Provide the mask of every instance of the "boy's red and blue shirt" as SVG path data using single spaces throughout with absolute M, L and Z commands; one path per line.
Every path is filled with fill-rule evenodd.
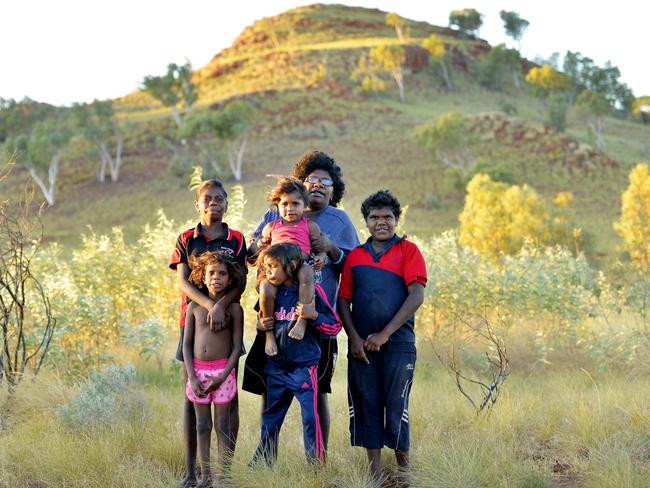
M 349 254 L 344 265 L 338 296 L 350 302 L 352 307 L 352 316 L 354 325 L 361 338 L 366 339 L 368 335 L 380 332 L 393 318 L 408 296 L 408 286 L 415 282 L 426 287 L 427 275 L 424 257 L 417 246 L 404 238 L 395 235 L 379 253 L 373 249 L 370 238 L 363 244 L 353 249 Z M 415 345 L 414 317 L 412 317 L 392 334 L 383 349 L 389 351 L 411 351 Z
M 224 252 L 232 258 L 234 262 L 245 268 L 246 264 L 246 243 L 242 233 L 236 230 L 230 229 L 226 223 L 222 223 L 224 230 L 222 237 L 215 239 L 210 239 L 206 236 L 200 223 L 194 227 L 189 229 L 179 235 L 169 263 L 169 268 L 175 271 L 179 263 L 183 263 L 189 266 L 189 256 L 198 256 L 207 251 L 220 251 Z M 190 301 L 189 297 L 183 294 L 181 305 L 180 327 L 184 327 L 185 323 L 185 314 L 187 305 Z

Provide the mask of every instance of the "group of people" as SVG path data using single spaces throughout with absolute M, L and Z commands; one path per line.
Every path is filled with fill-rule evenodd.
M 337 206 L 346 192 L 340 168 L 331 156 L 316 150 L 301 155 L 289 177 L 283 177 L 269 194 L 272 207 L 265 213 L 247 248 L 244 236 L 223 222 L 228 206 L 226 190 L 218 179 L 204 181 L 196 191 L 195 206 L 200 223 L 179 235 L 169 266 L 177 271 L 183 295 L 180 320 L 181 332 L 176 358 L 185 364 L 184 436 L 187 474 L 178 486 L 211 486 L 214 480 L 210 460 L 211 433 L 214 425 L 218 443 L 217 465 L 221 474 L 227 472 L 234 452 L 239 426 L 237 370 L 240 357 L 246 353 L 242 390 L 262 396 L 261 440 L 250 462 L 272 464 L 276 460 L 280 429 L 294 396 L 300 404 L 305 449 L 308 462 L 322 465 L 327 451 L 330 427 L 329 396 L 338 353 L 336 336 L 343 327 L 348 337 L 348 392 L 351 445 L 366 447 L 370 472 L 376 479 L 381 477 L 380 453 L 383 446 L 394 449 L 398 466 L 406 471 L 409 461 L 409 400 L 416 360 L 414 314 L 423 302 L 427 277 L 424 259 L 416 245 L 395 233 L 401 211 L 399 201 L 387 190 L 378 191 L 364 200 L 361 211 L 371 237 L 361 245 L 349 216 Z M 248 354 L 243 345 L 244 311 L 238 301 L 246 286 L 247 265 L 257 269 L 256 288 L 260 296 L 256 309 L 257 334 Z M 201 468 L 200 482 L 195 474 L 197 449 Z

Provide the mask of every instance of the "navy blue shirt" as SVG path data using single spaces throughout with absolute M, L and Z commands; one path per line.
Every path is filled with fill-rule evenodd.
M 274 305 L 274 316 L 275 320 L 274 333 L 278 349 L 278 355 L 268 357 L 267 364 L 275 369 L 289 370 L 301 366 L 310 366 L 318 364 L 320 357 L 320 334 L 331 336 L 336 336 L 341 329 L 341 321 L 327 299 L 323 290 L 319 285 L 315 285 L 315 307 L 318 314 L 317 319 L 308 321 L 308 326 L 304 337 L 300 340 L 296 340 L 289 337 L 288 333 L 295 324 L 298 318 L 296 310 L 299 301 L 298 284 L 290 287 L 282 286 L 278 287 Z
M 413 243 L 395 235 L 387 245 L 377 254 L 371 245 L 371 238 L 364 244 L 352 250 L 346 258 L 338 296 L 351 302 L 353 323 L 361 338 L 365 340 L 368 335 L 380 332 L 393 318 L 408 296 L 408 287 L 413 281 L 426 286 L 427 278 L 425 261 L 418 247 Z M 415 344 L 414 317 L 411 317 L 392 334 L 383 348 L 387 350 L 409 350 Z

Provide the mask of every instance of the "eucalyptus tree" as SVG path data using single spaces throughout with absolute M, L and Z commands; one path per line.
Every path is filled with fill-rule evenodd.
M 91 104 L 78 104 L 72 107 L 77 128 L 85 138 L 91 141 L 100 158 L 100 165 L 97 172 L 98 181 L 105 182 L 107 167 L 112 181 L 117 182 L 119 178 L 119 174 L 123 161 L 122 156 L 124 140 L 118 124 L 111 100 L 102 101 L 96 100 Z
M 5 142 L 5 150 L 15 159 L 16 163 L 25 167 L 41 191 L 49 206 L 53 206 L 55 202 L 55 191 L 60 161 L 64 151 L 72 135 L 72 132 L 66 120 L 61 117 L 48 117 L 37 123 L 28 131 L 8 138 Z
M 179 65 L 172 63 L 168 65 L 166 74 L 159 76 L 146 76 L 142 83 L 142 88 L 154 98 L 159 101 L 165 106 L 170 108 L 175 122 L 179 128 L 182 128 L 185 119 L 191 112 L 192 106 L 197 99 L 196 86 L 192 81 L 192 70 L 191 65 L 188 61 L 185 65 Z
M 517 41 L 518 50 L 521 51 L 521 39 L 525 30 L 529 25 L 530 22 L 520 17 L 519 14 L 513 11 L 500 10 L 500 16 L 504 24 L 505 33 L 512 38 L 516 43 Z

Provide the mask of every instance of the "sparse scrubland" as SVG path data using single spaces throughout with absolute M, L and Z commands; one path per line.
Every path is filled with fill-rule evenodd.
M 492 51 L 485 41 L 422 22 L 406 22 L 401 42 L 381 11 L 318 4 L 262 20 L 247 28 L 233 44 L 191 75 L 198 97 L 191 111 L 225 132 L 218 141 L 231 143 L 223 121 L 205 114 L 220 114 L 233 100 L 247 102 L 253 116 L 241 131 L 247 138 L 241 182 L 234 182 L 223 152 L 214 152 L 215 165 L 188 158 L 170 110 L 143 90 L 112 101 L 124 142 L 119 182 L 99 181 L 95 155 L 80 135 L 73 136 L 61 157 L 55 204 L 43 213 L 44 237 L 30 268 L 48 296 L 56 326 L 43 367 L 34 379 L 28 371 L 14 387 L 0 380 L 0 487 L 174 487 L 183 474 L 181 368 L 174 360 L 180 295 L 175 274 L 166 268 L 177 234 L 193 224 L 193 195 L 187 189 L 189 175 L 201 164 L 204 175 L 224 178 L 231 197 L 225 221 L 248 235 L 267 205 L 265 195 L 274 181 L 266 176 L 284 174 L 303 151 L 316 147 L 333 155 L 342 167 L 347 187 L 343 205 L 363 237 L 360 202 L 378 188 L 388 188 L 408 207 L 400 228 L 422 248 L 429 275 L 425 303 L 417 315 L 418 361 L 410 411 L 412 431 L 412 487 L 646 487 L 650 478 L 650 317 L 647 235 L 650 181 L 644 161 L 650 160 L 650 128 L 615 110 L 604 118 L 605 134 L 594 135 L 576 110 L 569 110 L 564 133 L 548 126 L 550 99 L 522 81 L 534 64 L 517 59 L 521 80 L 493 76 L 493 64 L 481 64 Z M 247 467 L 259 437 L 259 397 L 240 392 L 241 427 L 231 477 L 233 487 L 371 487 L 364 451 L 349 446 L 344 333 L 339 337 L 340 356 L 331 395 L 332 429 L 327 466 L 317 473 L 305 465 L 298 408 L 292 407 L 282 434 L 280 460 L 273 470 Z M 391 77 L 371 78 L 369 50 L 383 44 L 404 47 L 404 103 Z M 20 166 L 0 178 L 0 209 L 11 209 L 10 200 L 20 198 L 28 171 Z M 33 347 L 45 318 L 43 309 L 26 309 L 26 344 Z M 253 281 L 243 298 L 247 346 L 253 340 Z M 446 80 L 421 43 L 435 35 L 428 48 L 444 45 Z M 37 120 L 52 109 L 37 104 L 29 109 Z M 388 462 L 387 478 L 391 478 L 396 464 Z M 12 134 L 0 123 L 1 137 Z M 565 81 L 550 71 L 559 86 Z

